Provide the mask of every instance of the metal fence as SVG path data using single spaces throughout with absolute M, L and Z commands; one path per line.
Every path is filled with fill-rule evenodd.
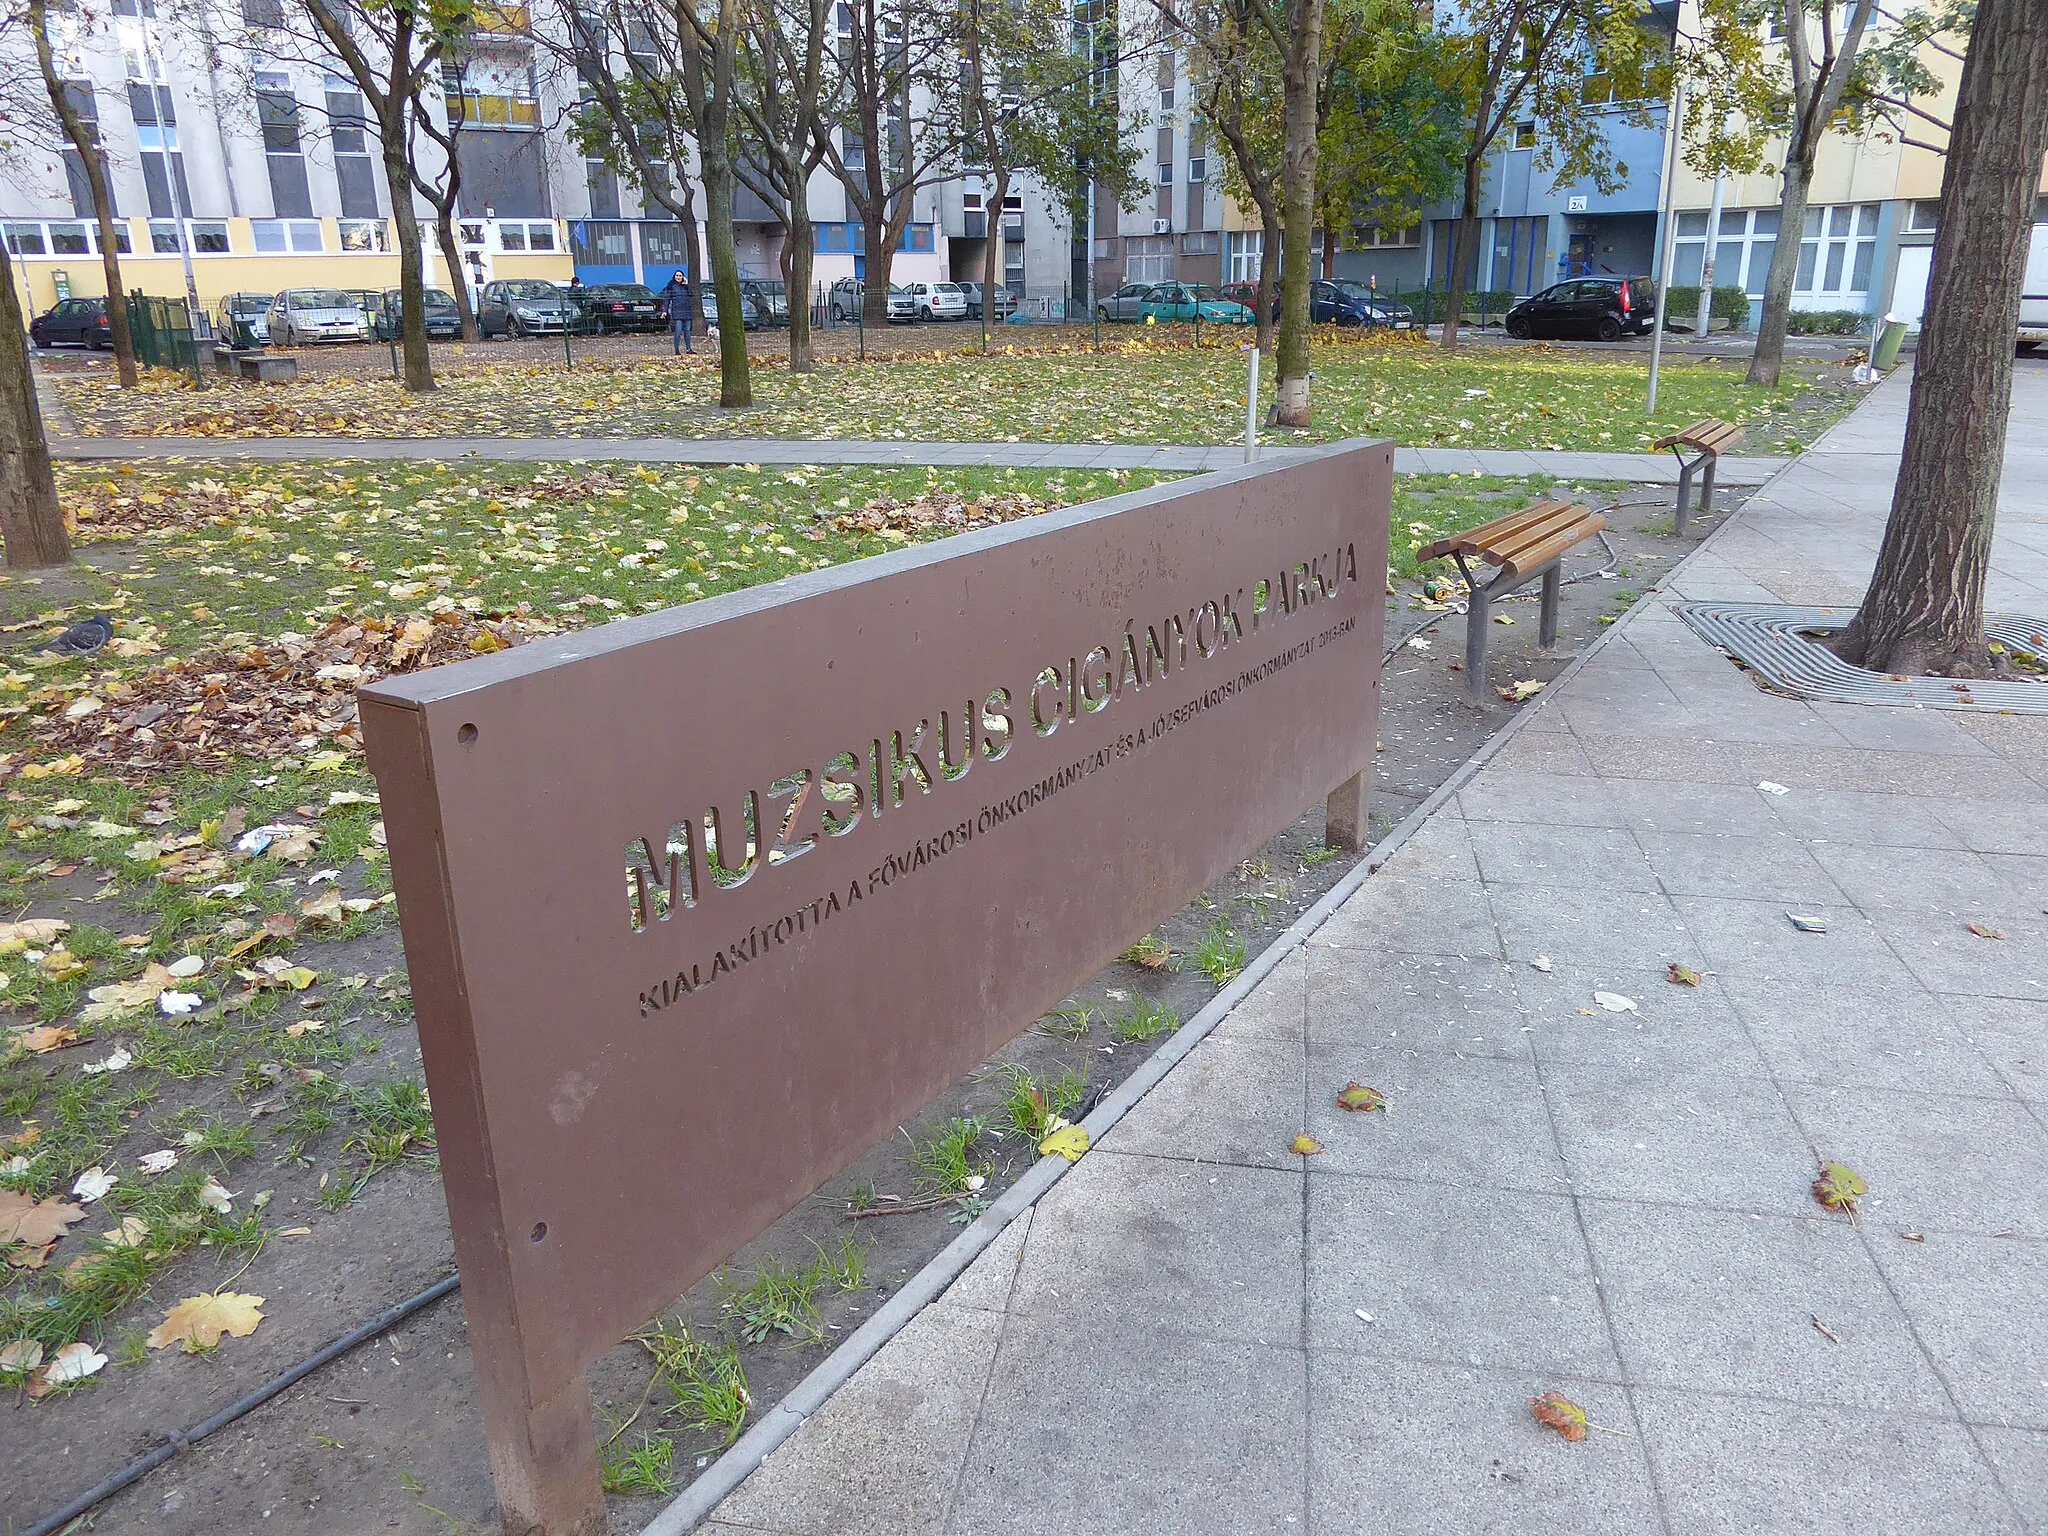
M 167 368 L 191 374 L 196 384 L 203 387 L 198 343 L 188 307 L 182 300 L 147 295 L 138 290 L 131 293 L 127 300 L 128 319 L 137 360 L 143 366 Z

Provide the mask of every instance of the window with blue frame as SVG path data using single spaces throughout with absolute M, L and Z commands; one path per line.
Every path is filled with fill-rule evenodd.
M 929 223 L 914 223 L 905 227 L 898 249 L 905 252 L 929 253 L 934 250 L 934 226 Z

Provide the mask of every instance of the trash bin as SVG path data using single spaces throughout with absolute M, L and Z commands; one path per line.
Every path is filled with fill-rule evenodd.
M 1887 316 L 1882 322 L 1872 349 L 1871 364 L 1876 371 L 1888 371 L 1896 366 L 1901 346 L 1908 328 L 1904 321 Z

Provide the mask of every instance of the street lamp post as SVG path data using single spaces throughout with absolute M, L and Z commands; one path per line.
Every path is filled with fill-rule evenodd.
M 175 106 L 157 56 L 149 16 L 139 15 L 137 19 L 142 44 L 143 66 L 148 75 L 152 103 L 155 109 L 160 146 L 165 159 L 165 175 L 173 208 L 178 220 L 178 247 L 181 258 L 191 325 L 196 337 L 201 312 L 191 251 L 191 212 L 188 193 L 182 174 L 182 149 L 175 164 L 172 159 L 172 137 L 176 132 Z

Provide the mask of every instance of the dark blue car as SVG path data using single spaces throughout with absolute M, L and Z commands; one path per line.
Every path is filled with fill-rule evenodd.
M 1385 323 L 1377 313 L 1367 290 L 1357 285 L 1341 281 L 1319 279 L 1312 281 L 1310 295 L 1310 318 L 1312 323 L 1336 325 L 1342 327 L 1368 326 Z M 1238 283 L 1225 290 L 1226 296 L 1255 311 L 1257 306 L 1257 283 Z M 1276 285 L 1273 304 L 1273 321 L 1278 324 L 1281 308 L 1281 293 Z

